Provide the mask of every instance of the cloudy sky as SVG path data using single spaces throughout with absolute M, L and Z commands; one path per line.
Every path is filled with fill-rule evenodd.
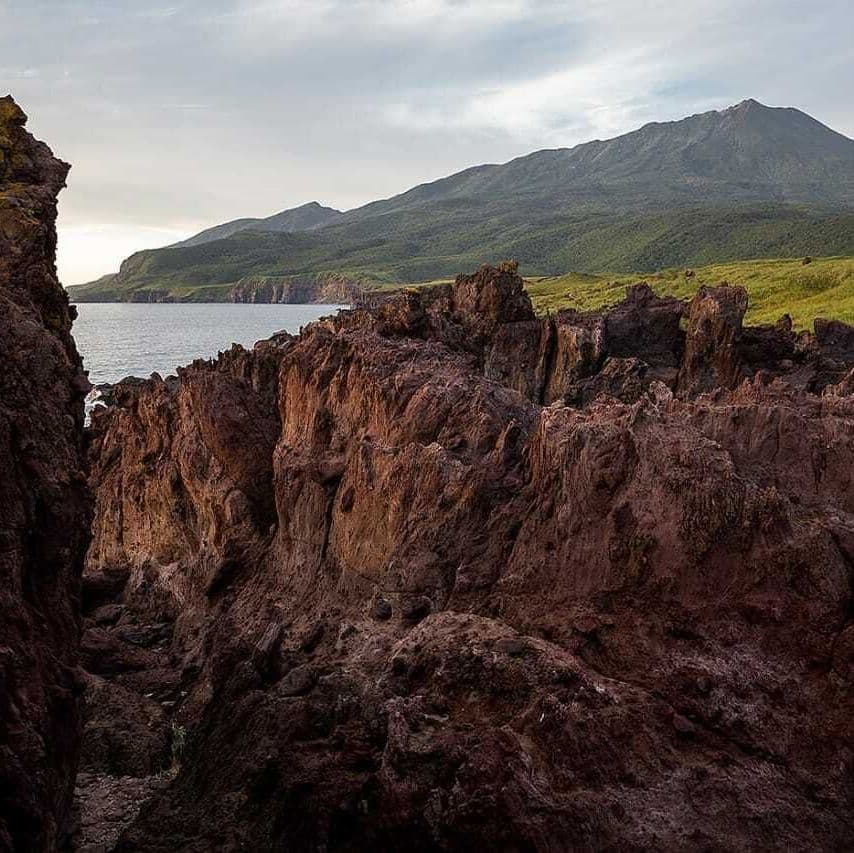
M 798 106 L 846 135 L 854 136 L 854 8 L 850 0 L 827 0 L 811 6 L 797 0 L 408 0 L 0 0 L 0 94 L 10 91 L 30 115 L 30 128 L 74 167 L 60 204 L 60 273 L 68 285 L 111 271 L 133 250 L 172 242 L 210 225 L 244 215 L 265 215 L 312 200 L 346 209 L 481 162 L 502 162 L 529 151 L 617 135 L 651 120 L 669 120 L 753 97 L 770 105 Z

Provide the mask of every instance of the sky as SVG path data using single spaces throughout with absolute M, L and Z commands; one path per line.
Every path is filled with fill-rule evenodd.
M 849 0 L 824 0 L 820 5 L 787 0 L 381 0 L 0 0 L 0 94 L 11 93 L 30 116 L 29 129 L 73 167 L 60 203 L 58 268 L 64 284 L 78 284 L 114 270 L 131 251 L 172 243 L 213 224 L 244 216 L 263 216 L 313 200 L 346 210 L 479 163 L 504 161 L 531 151 L 615 136 L 651 121 L 671 120 L 752 97 L 771 106 L 796 106 L 842 133 L 854 138 L 854 4 Z

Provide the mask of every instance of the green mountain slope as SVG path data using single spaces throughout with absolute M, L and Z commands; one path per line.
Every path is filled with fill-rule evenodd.
M 519 260 L 526 275 L 554 275 L 566 269 L 651 272 L 668 267 L 712 263 L 748 258 L 818 255 L 854 255 L 854 214 L 816 214 L 798 209 L 765 207 L 730 211 L 680 211 L 662 214 L 609 217 L 602 214 L 555 223 L 537 223 L 528 227 L 498 222 L 470 222 L 467 228 L 454 219 L 441 225 L 432 219 L 419 222 L 408 216 L 404 234 L 377 238 L 344 232 L 330 239 L 330 232 L 303 234 L 243 232 L 224 240 L 198 246 L 138 253 L 125 261 L 119 274 L 70 291 L 76 301 L 125 300 L 142 296 L 145 291 L 161 291 L 178 300 L 227 301 L 232 287 L 244 276 L 275 276 L 340 273 L 371 286 L 419 282 L 447 276 L 510 256 Z
M 161 291 L 182 299 L 228 298 L 229 286 L 248 276 L 277 276 L 337 273 L 371 284 L 421 281 L 450 275 L 483 262 L 515 257 L 529 274 L 550 275 L 566 269 L 651 271 L 670 266 L 721 262 L 740 258 L 854 254 L 854 142 L 796 110 L 769 108 L 750 100 L 726 110 L 706 113 L 675 122 L 651 124 L 616 139 L 532 154 L 500 166 L 480 166 L 341 215 L 304 233 L 274 233 L 260 221 L 219 240 L 139 253 L 126 260 L 117 276 L 72 290 L 74 299 L 130 299 Z

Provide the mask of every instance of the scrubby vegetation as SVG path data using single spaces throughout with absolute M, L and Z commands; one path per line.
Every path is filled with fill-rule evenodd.
M 536 309 L 542 313 L 568 307 L 589 310 L 616 303 L 624 297 L 626 285 L 645 279 L 659 294 L 689 297 L 703 284 L 716 284 L 723 281 L 744 286 L 748 291 L 751 303 L 745 320 L 750 323 L 772 322 L 789 312 L 798 328 L 809 327 L 813 319 L 818 316 L 854 322 L 854 257 L 813 258 L 808 265 L 801 259 L 756 260 L 707 265 L 689 270 L 694 275 L 687 275 L 685 268 L 669 269 L 651 275 L 629 274 L 618 275 L 573 273 L 529 280 L 528 289 Z
M 490 216 L 488 210 L 457 205 L 441 212 L 407 211 L 345 226 L 332 226 L 310 233 L 290 234 L 244 231 L 226 239 L 201 245 L 141 252 L 126 260 L 118 276 L 109 276 L 71 291 L 74 298 L 83 301 L 145 299 L 146 291 L 162 291 L 181 301 L 227 301 L 229 291 L 241 277 L 336 273 L 375 287 L 414 283 L 455 276 L 459 271 L 508 257 L 518 258 L 523 274 L 538 276 L 556 275 L 568 269 L 618 273 L 628 270 L 646 273 L 670 267 L 722 263 L 744 258 L 854 255 L 854 213 L 817 213 L 790 207 L 768 207 L 732 210 L 700 210 L 625 216 L 587 214 L 583 217 L 569 217 L 532 210 L 528 224 L 513 222 L 506 214 Z
M 804 257 L 744 260 L 710 264 L 695 267 L 675 266 L 653 272 L 571 272 L 553 276 L 526 275 L 527 288 L 538 313 L 555 312 L 564 308 L 592 310 L 616 303 L 624 297 L 626 286 L 645 279 L 660 294 L 688 298 L 701 286 L 726 282 L 746 287 L 750 296 L 750 305 L 746 318 L 749 323 L 773 322 L 785 313 L 790 313 L 797 328 L 809 327 L 813 319 L 820 316 L 854 323 L 854 254 L 813 258 L 805 265 Z M 233 282 L 195 285 L 183 287 L 166 283 L 163 290 L 178 300 L 203 302 L 228 301 Z M 367 279 L 368 289 L 390 291 L 404 286 L 421 287 L 453 280 L 453 275 L 419 281 Z M 145 301 L 146 287 L 136 292 L 136 298 Z M 104 299 L 111 299 L 109 285 L 101 291 Z
M 171 728 L 172 742 L 171 746 L 172 760 L 172 769 L 176 770 L 180 767 L 186 742 L 186 728 L 173 722 Z

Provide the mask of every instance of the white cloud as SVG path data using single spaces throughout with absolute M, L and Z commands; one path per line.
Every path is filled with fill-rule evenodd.
M 634 48 L 515 84 L 487 89 L 464 96 L 460 104 L 423 103 L 416 106 L 405 103 L 392 104 L 386 111 L 385 118 L 392 125 L 430 130 L 479 129 L 509 133 L 521 140 L 539 140 L 540 145 L 569 145 L 595 138 L 609 138 L 648 120 L 648 103 L 644 97 L 667 79 L 663 68 L 646 49 Z M 626 75 L 631 75 L 634 86 L 629 90 L 625 85 Z
M 521 20 L 537 11 L 539 4 L 530 0 L 346 0 L 311 0 L 236 0 L 231 7 L 212 15 L 211 19 L 222 21 L 242 20 L 244 28 L 240 34 L 251 34 L 266 39 L 295 40 L 308 34 L 319 36 L 323 30 L 335 33 L 371 33 L 377 36 L 407 32 L 421 33 L 427 39 L 451 32 L 470 32 L 475 26 L 495 27 L 510 21 Z
M 568 146 L 595 138 L 608 138 L 630 131 L 649 121 L 677 119 L 694 112 L 725 107 L 746 97 L 758 97 L 776 105 L 793 105 L 809 109 L 809 104 L 786 97 L 785 92 L 803 86 L 804 67 L 794 70 L 790 57 L 805 46 L 827 37 L 827 15 L 802 18 L 784 13 L 778 0 L 760 0 L 749 5 L 741 0 L 696 0 L 674 3 L 669 0 L 650 0 L 640 5 L 632 0 L 594 0 L 548 7 L 551 22 L 559 31 L 562 26 L 583 34 L 583 39 L 571 47 L 552 67 L 533 77 L 502 75 L 485 85 L 407 91 L 384 107 L 383 119 L 394 128 L 418 128 L 426 132 L 489 132 L 507 134 L 531 147 Z M 854 115 L 848 107 L 848 127 L 854 126 Z
M 24 80 L 37 78 L 40 75 L 38 69 L 32 68 L 0 68 L 0 79 L 15 80 Z

